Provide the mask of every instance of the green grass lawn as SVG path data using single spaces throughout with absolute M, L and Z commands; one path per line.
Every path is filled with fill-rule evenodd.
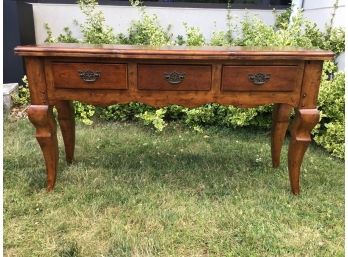
M 312 144 L 307 152 L 302 168 L 302 195 L 291 196 L 287 171 L 287 141 L 283 151 L 281 167 L 276 170 L 271 167 L 269 135 L 265 130 L 207 128 L 203 134 L 194 132 L 177 124 L 170 124 L 161 134 L 137 124 L 115 123 L 101 123 L 91 126 L 77 125 L 76 162 L 70 166 L 65 165 L 62 139 L 59 133 L 60 151 L 60 160 L 56 187 L 54 192 L 46 194 L 44 165 L 39 147 L 33 135 L 34 130 L 27 119 L 13 122 L 5 121 L 4 128 L 4 237 L 5 256 L 118 256 L 268 256 L 344 256 L 344 162 L 331 157 L 324 150 Z

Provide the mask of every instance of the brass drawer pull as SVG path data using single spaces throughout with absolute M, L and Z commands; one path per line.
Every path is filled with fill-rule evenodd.
M 164 74 L 165 79 L 169 82 L 169 83 L 174 85 L 179 84 L 183 81 L 185 77 L 185 73 L 182 73 L 174 71 L 175 72 L 165 73 Z
M 271 74 L 259 73 L 255 73 L 257 74 L 249 74 L 249 76 L 248 74 L 249 80 L 253 82 L 253 84 L 257 85 L 261 85 L 265 83 L 271 78 Z
M 78 71 L 80 77 L 83 81 L 88 82 L 93 82 L 97 81 L 100 77 L 100 72 L 97 71 L 95 72 L 88 70 L 86 71 Z

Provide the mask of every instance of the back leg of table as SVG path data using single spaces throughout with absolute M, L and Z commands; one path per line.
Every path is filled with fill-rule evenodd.
M 58 114 L 58 120 L 62 133 L 65 148 L 66 158 L 67 163 L 70 164 L 72 163 L 74 159 L 75 139 L 75 126 L 74 109 L 73 105 L 71 101 L 60 101 L 55 104 Z
M 274 168 L 279 167 L 280 163 L 280 156 L 282 147 L 288 126 L 289 121 L 289 117 L 291 109 L 291 106 L 286 104 L 275 104 L 273 108 L 272 119 L 271 145 L 272 163 Z

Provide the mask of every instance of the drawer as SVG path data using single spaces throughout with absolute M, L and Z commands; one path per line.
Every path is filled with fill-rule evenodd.
M 296 86 L 299 73 L 298 66 L 224 66 L 222 73 L 222 83 L 221 87 L 222 91 L 293 91 Z
M 139 64 L 138 67 L 138 78 L 137 85 L 138 89 L 145 90 L 162 90 L 175 91 L 196 90 L 194 91 L 210 90 L 212 81 L 212 72 L 211 65 L 179 65 Z
M 75 89 L 128 89 L 127 76 L 127 64 L 111 64 L 83 63 L 58 63 L 54 62 L 56 63 L 52 63 L 52 69 L 54 84 L 54 88 Z

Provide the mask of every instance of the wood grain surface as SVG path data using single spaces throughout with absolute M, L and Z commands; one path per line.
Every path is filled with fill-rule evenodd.
M 298 76 L 301 76 L 298 71 L 299 70 L 297 66 L 224 66 L 222 74 L 222 90 L 225 91 L 292 91 L 296 86 L 296 81 Z M 270 77 L 263 83 L 259 85 L 254 83 L 249 77 L 259 74 L 265 74 Z
M 210 90 L 211 86 L 212 78 L 212 74 L 211 65 L 180 65 L 172 64 L 174 65 L 162 64 L 139 64 L 138 67 L 138 81 L 137 88 L 145 90 L 157 90 L 180 91 L 185 91 L 189 90 L 193 91 Z M 182 82 L 176 84 L 172 84 L 166 79 L 166 75 L 171 76 L 169 75 L 174 73 L 179 74 L 183 76 Z
M 127 78 L 127 64 L 115 64 L 75 63 L 60 63 L 52 62 L 52 70 L 55 88 L 70 88 L 72 89 L 76 88 L 85 89 L 127 89 L 128 85 Z M 87 82 L 83 80 L 79 74 L 83 72 L 93 72 L 98 73 L 99 77 L 93 82 Z
M 83 44 L 61 43 L 55 44 L 43 44 L 37 45 L 19 46 L 15 48 L 15 53 L 22 56 L 59 56 L 76 57 L 80 56 L 87 57 L 105 57 L 109 58 L 113 57 L 122 58 L 147 59 L 207 59 L 212 60 L 216 59 L 220 60 L 233 59 L 252 59 L 256 60 L 271 59 L 278 59 L 317 60 L 332 59 L 334 55 L 332 52 L 318 49 L 306 49 L 290 47 L 237 47 L 226 47 L 210 46 L 198 47 L 176 46 L 155 47 L 151 46 L 117 45 L 95 45 Z

